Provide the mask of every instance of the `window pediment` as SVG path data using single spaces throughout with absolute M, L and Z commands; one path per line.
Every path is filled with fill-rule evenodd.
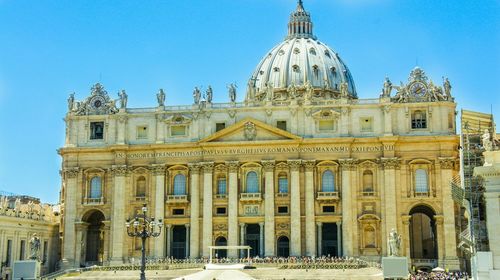
M 312 116 L 314 119 L 319 120 L 335 120 L 339 118 L 340 116 L 340 112 L 337 111 L 332 109 L 322 109 L 324 110 L 319 110 L 313 113 Z

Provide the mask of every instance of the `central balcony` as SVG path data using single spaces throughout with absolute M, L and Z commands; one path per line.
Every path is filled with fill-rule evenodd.
M 241 193 L 240 196 L 240 201 L 260 201 L 262 200 L 261 195 L 261 193 Z
M 83 204 L 88 205 L 99 205 L 104 204 L 104 198 L 102 197 L 97 198 L 93 198 L 85 197 L 83 203 Z
M 186 195 L 168 195 L 167 198 L 167 204 L 177 204 L 188 203 L 188 196 Z
M 317 200 L 323 201 L 332 200 L 338 200 L 339 198 L 338 192 L 318 192 L 317 195 Z

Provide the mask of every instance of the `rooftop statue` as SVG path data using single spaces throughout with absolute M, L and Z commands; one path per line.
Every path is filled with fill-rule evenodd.
M 207 90 L 206 91 L 206 99 L 207 103 L 212 103 L 213 95 L 213 91 L 210 85 L 209 85 Z
M 199 89 L 197 88 L 199 87 L 195 87 L 194 92 L 193 90 L 193 94 L 194 104 L 199 104 L 201 96 L 201 93 Z
M 348 95 L 348 86 L 347 82 L 342 82 L 340 86 L 340 92 L 342 97 L 347 97 Z
M 127 107 L 128 96 L 125 91 L 126 90 L 122 90 L 118 95 L 120 99 L 120 108 L 123 109 Z
M 485 128 L 484 133 L 482 136 L 482 140 L 483 148 L 487 151 L 492 151 L 493 149 L 492 141 L 491 140 L 491 136 L 488 129 L 486 129 Z
M 451 89 L 452 87 L 447 77 L 446 79 L 445 77 L 444 81 L 443 86 L 445 94 L 448 100 L 452 99 L 451 98 Z
M 391 92 L 393 87 L 392 88 L 392 83 L 387 76 L 386 78 L 385 76 L 385 80 L 383 86 L 381 97 L 390 97 Z
M 68 111 L 72 111 L 74 106 L 74 101 L 75 101 L 74 97 L 75 93 L 71 93 L 69 96 L 67 102 L 68 100 Z
M 237 86 L 233 83 L 232 83 L 228 86 L 228 90 L 229 98 L 231 102 L 235 102 L 236 100 L 236 88 Z
M 166 97 L 164 92 L 163 89 L 160 89 L 156 96 L 157 98 L 158 106 L 164 106 L 165 101 L 165 97 Z

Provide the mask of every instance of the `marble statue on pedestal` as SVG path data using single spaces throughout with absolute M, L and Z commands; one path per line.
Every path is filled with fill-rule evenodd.
M 40 248 L 40 239 L 37 235 L 35 232 L 30 240 L 29 246 L 30 244 L 30 255 L 29 259 L 34 260 L 38 260 Z
M 393 256 L 397 257 L 399 254 L 400 247 L 401 243 L 401 235 L 397 233 L 395 229 L 393 228 L 389 234 L 388 243 L 389 253 L 388 251 L 389 256 Z

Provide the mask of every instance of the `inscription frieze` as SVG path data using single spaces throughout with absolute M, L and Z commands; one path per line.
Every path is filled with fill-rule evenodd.
M 236 148 L 201 150 L 202 149 L 187 151 L 177 151 L 169 152 L 165 151 L 155 152 L 133 152 L 129 153 L 121 152 L 116 152 L 116 158 L 138 159 L 161 158 L 176 158 L 193 157 L 216 156 L 252 155 L 261 154 L 299 153 L 347 153 L 351 152 L 355 153 L 372 152 L 394 151 L 394 145 L 360 146 L 342 146 L 328 146 L 306 147 L 258 147 Z

